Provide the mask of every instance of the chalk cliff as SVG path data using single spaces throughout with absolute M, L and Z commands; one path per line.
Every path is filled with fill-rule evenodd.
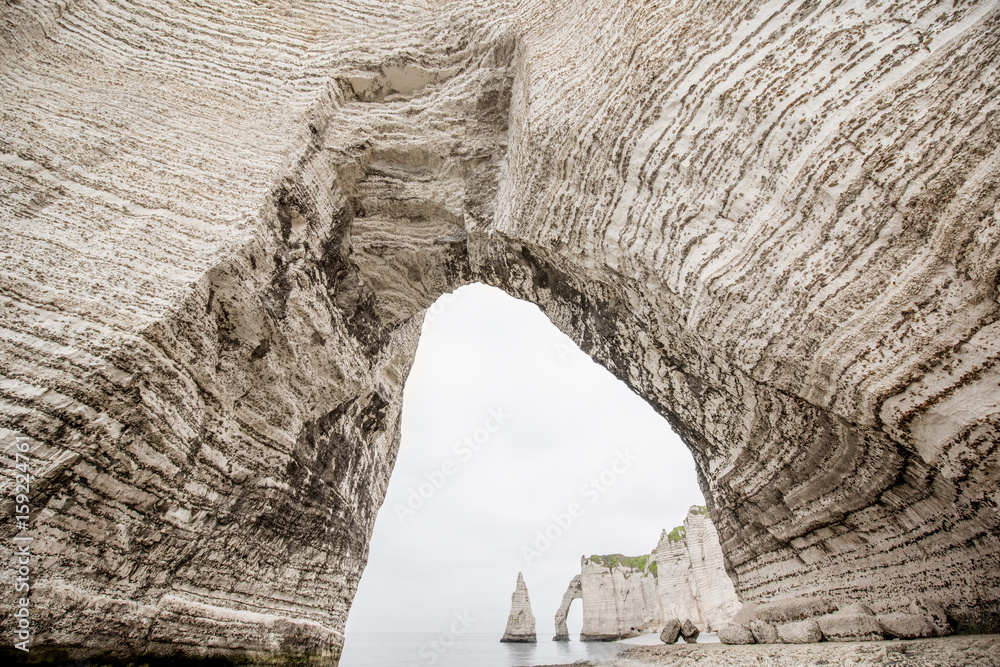
M 726 572 L 718 534 L 707 514 L 707 508 L 695 506 L 690 509 L 683 525 L 669 532 L 664 531 L 651 557 L 656 564 L 657 584 L 656 590 L 662 619 L 676 618 L 681 621 L 689 619 L 703 631 L 715 631 L 728 624 L 741 605 L 732 582 Z
M 649 556 L 634 558 L 615 553 L 614 555 L 585 557 L 581 559 L 581 572 L 580 576 L 583 606 L 583 625 L 580 636 L 581 641 L 609 641 L 657 631 L 660 619 L 656 591 L 656 578 L 649 568 Z
M 619 554 L 581 558 L 581 574 L 572 579 L 555 616 L 556 639 L 567 639 L 566 616 L 573 599 L 580 598 L 583 609 L 582 641 L 606 641 L 660 631 L 667 620 L 690 621 L 703 631 L 717 630 L 729 623 L 741 606 L 733 585 L 725 569 L 718 535 L 707 514 L 707 508 L 695 506 L 690 509 L 683 526 L 663 532 L 655 549 L 648 556 L 630 557 Z
M 509 642 L 532 643 L 536 642 L 536 625 L 530 602 L 527 588 L 522 573 L 519 572 L 514 593 L 512 595 L 511 609 L 505 631 L 500 642 Z
M 15 434 L 30 437 L 33 643 L 76 651 L 301 657 L 333 665 L 397 449 L 402 392 L 426 307 L 441 293 L 478 279 L 538 304 L 551 320 L 665 416 L 690 448 L 736 589 L 745 601 L 821 594 L 896 613 L 885 591 L 939 601 L 961 628 L 1000 630 L 1000 302 L 1000 131 L 1000 9 L 995 2 L 650 1 L 406 0 L 160 2 L 23 0 L 0 5 L 0 420 L 5 488 L 13 488 Z M 2 616 L 0 634 L 13 637 L 13 616 Z M 9 544 L 16 526 L 4 520 L 0 538 Z M 0 586 L 12 591 L 14 571 L 5 568 Z

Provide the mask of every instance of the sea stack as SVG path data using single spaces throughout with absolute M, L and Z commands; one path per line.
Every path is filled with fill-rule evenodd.
M 503 642 L 536 643 L 535 619 L 531 609 L 530 601 L 523 575 L 519 571 L 515 590 L 512 596 L 512 604 L 505 632 L 501 640 Z

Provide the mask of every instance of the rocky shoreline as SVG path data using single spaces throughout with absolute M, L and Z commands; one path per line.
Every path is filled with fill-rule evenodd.
M 828 642 L 813 644 L 770 644 L 740 645 L 712 644 L 680 644 L 632 647 L 625 650 L 613 660 L 599 663 L 578 662 L 573 665 L 550 665 L 544 667 L 637 667 L 649 665 L 677 667 L 761 667 L 802 667 L 810 665 L 865 667 L 1000 667 L 1000 634 L 984 635 L 962 635 L 924 639 L 864 642 Z

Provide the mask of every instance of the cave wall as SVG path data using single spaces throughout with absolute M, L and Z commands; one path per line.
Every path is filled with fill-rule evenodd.
M 251 1 L 192 2 L 23 0 L 0 7 L 0 225 L 0 421 L 5 485 L 12 487 L 14 435 L 31 437 L 34 646 L 141 652 L 304 654 L 333 663 L 395 456 L 402 394 L 424 310 L 438 295 L 478 279 L 538 304 L 559 327 L 666 416 L 691 449 L 736 590 L 745 601 L 821 592 L 884 610 L 916 593 L 940 600 L 966 628 L 1000 629 L 1000 385 L 998 185 L 1000 10 L 991 2 L 611 2 Z

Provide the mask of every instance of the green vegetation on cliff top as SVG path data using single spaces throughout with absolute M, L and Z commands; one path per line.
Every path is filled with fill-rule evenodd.
M 633 557 L 620 554 L 609 554 L 605 555 L 592 555 L 589 559 L 592 563 L 606 567 L 610 570 L 619 565 L 640 572 L 650 571 L 655 577 L 657 573 L 656 562 L 650 560 L 651 554 Z
M 610 570 L 619 565 L 641 572 L 651 572 L 655 578 L 657 574 L 657 562 L 650 560 L 652 554 L 632 557 L 619 554 L 607 554 L 603 555 L 592 555 L 589 559 L 592 563 L 606 567 Z M 666 535 L 669 542 L 676 542 L 686 539 L 686 527 L 682 525 L 674 528 Z M 689 514 L 709 515 L 707 506 L 696 505 L 690 508 Z
M 683 526 L 676 527 L 668 533 L 667 537 L 668 541 L 672 542 L 676 542 L 682 540 L 686 538 L 686 528 Z
M 669 542 L 677 542 L 686 538 L 686 527 L 682 525 L 674 528 L 666 535 Z M 690 508 L 689 514 L 697 514 L 705 516 L 709 514 L 707 506 L 701 506 L 695 505 Z

